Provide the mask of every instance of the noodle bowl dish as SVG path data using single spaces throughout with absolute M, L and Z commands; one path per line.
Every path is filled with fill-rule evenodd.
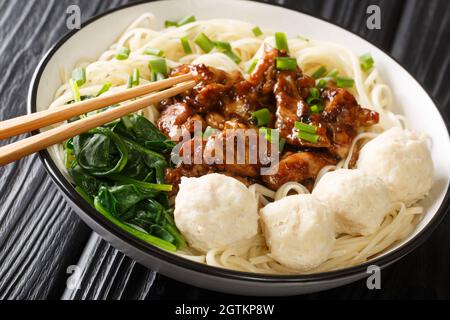
M 421 243 L 442 218 L 448 185 L 450 145 L 447 130 L 436 108 L 423 89 L 396 62 L 369 43 L 329 23 L 285 9 L 250 2 L 230 1 L 190 1 L 188 7 L 180 8 L 180 0 L 127 6 L 96 18 L 62 40 L 44 59 L 34 76 L 29 102 L 30 111 L 61 106 L 126 90 L 139 85 L 190 73 L 197 83 L 192 89 L 56 145 L 41 153 L 45 165 L 76 211 L 93 229 L 119 249 L 143 264 L 179 280 L 210 289 L 233 293 L 261 295 L 287 295 L 323 290 L 363 278 L 370 266 L 384 267 L 399 259 Z M 114 30 L 100 40 L 88 39 L 99 30 Z M 285 21 L 272 22 L 271 13 Z M 68 120 L 76 121 L 93 113 Z M 119 106 L 113 105 L 96 112 Z

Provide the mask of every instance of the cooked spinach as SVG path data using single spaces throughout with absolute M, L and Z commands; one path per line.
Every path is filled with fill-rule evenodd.
M 153 124 L 144 117 L 137 115 L 130 115 L 120 120 L 86 132 L 70 140 L 64 145 L 66 165 L 79 193 L 104 216 L 115 224 L 136 236 L 142 240 L 169 250 L 174 250 L 187 244 L 175 226 L 172 210 L 169 205 L 166 191 L 171 191 L 171 186 L 164 184 L 164 171 L 168 164 L 165 155 L 169 153 L 173 147 L 173 143 L 166 138 Z

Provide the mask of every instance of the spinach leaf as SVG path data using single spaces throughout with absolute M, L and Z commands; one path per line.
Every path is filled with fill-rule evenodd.
M 121 138 L 109 129 L 100 127 L 81 134 L 73 139 L 73 144 L 76 160 L 81 167 L 91 175 L 100 177 L 119 172 L 124 168 L 128 160 L 128 150 Z
M 143 160 L 147 167 L 155 170 L 155 177 L 156 183 L 160 184 L 164 184 L 164 171 L 167 166 L 167 162 L 164 156 L 158 153 L 148 149 L 133 141 L 124 137 L 122 137 L 125 144 L 128 150 L 140 153 Z
M 175 143 L 169 140 L 164 134 L 160 132 L 156 126 L 147 119 L 140 115 L 134 114 L 122 118 L 120 123 L 116 126 L 115 131 L 123 136 L 136 142 L 148 149 L 162 152 L 164 151 L 171 150 L 175 145 Z
M 73 164 L 69 170 L 69 174 L 72 178 L 77 186 L 84 190 L 86 194 L 93 198 L 97 195 L 99 190 L 101 186 L 106 184 L 105 182 L 95 178 L 87 173 L 81 168 L 75 160 Z

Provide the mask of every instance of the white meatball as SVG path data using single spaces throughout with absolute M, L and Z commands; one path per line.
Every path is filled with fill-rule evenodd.
M 374 176 L 369 175 L 359 169 L 351 170 L 341 169 L 325 174 L 314 189 L 313 194 L 322 201 L 334 212 L 336 225 L 335 224 L 336 233 L 340 234 L 343 233 L 353 235 L 368 235 L 373 233 L 378 229 L 384 218 L 391 208 L 391 203 L 388 191 L 382 180 Z
M 257 200 L 253 194 L 246 186 L 236 179 L 221 174 L 210 174 L 197 178 L 182 178 L 179 191 L 176 197 L 174 214 L 176 225 L 192 247 L 204 252 L 212 249 L 225 247 L 242 240 L 249 239 L 258 234 L 258 215 Z
M 421 199 L 426 196 L 431 188 L 433 181 L 434 170 L 431 155 L 425 138 L 420 136 L 413 132 L 396 127 L 386 131 L 366 144 L 360 151 L 359 159 L 357 163 L 357 167 L 366 172 L 382 179 L 385 183 L 390 193 L 392 201 L 402 201 L 411 204 Z
M 302 271 L 306 271 L 316 267 L 326 261 L 333 249 L 335 241 L 334 220 L 334 216 L 322 202 L 311 194 L 289 196 L 269 204 L 259 211 L 262 221 L 262 225 L 271 256 L 280 263 L 288 267 Z

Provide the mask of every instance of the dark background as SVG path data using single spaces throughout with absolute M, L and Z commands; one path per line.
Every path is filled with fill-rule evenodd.
M 200 289 L 176 282 L 143 267 L 113 248 L 93 233 L 70 208 L 45 171 L 37 156 L 34 155 L 0 169 L 0 299 L 60 299 L 64 293 L 68 276 L 66 271 L 69 265 L 78 265 L 84 270 L 80 290 L 65 293 L 64 298 L 73 299 L 219 299 L 233 297 Z M 301 0 L 267 1 L 332 21 L 358 34 L 391 54 L 424 85 L 449 123 L 450 111 L 450 0 Z M 67 32 L 65 11 L 70 4 L 80 4 L 83 21 L 107 10 L 133 1 L 119 0 L 0 0 L 0 120 L 26 114 L 26 98 L 33 71 L 44 54 L 57 40 Z M 286 298 L 295 300 L 322 298 L 331 299 L 450 298 L 450 214 L 427 241 L 413 253 L 382 272 L 382 290 L 369 291 L 364 280 L 336 289 L 316 294 Z M 366 25 L 366 8 L 372 4 L 380 5 L 382 12 L 382 30 L 367 30 Z M 9 142 L 0 141 L 0 146 Z

